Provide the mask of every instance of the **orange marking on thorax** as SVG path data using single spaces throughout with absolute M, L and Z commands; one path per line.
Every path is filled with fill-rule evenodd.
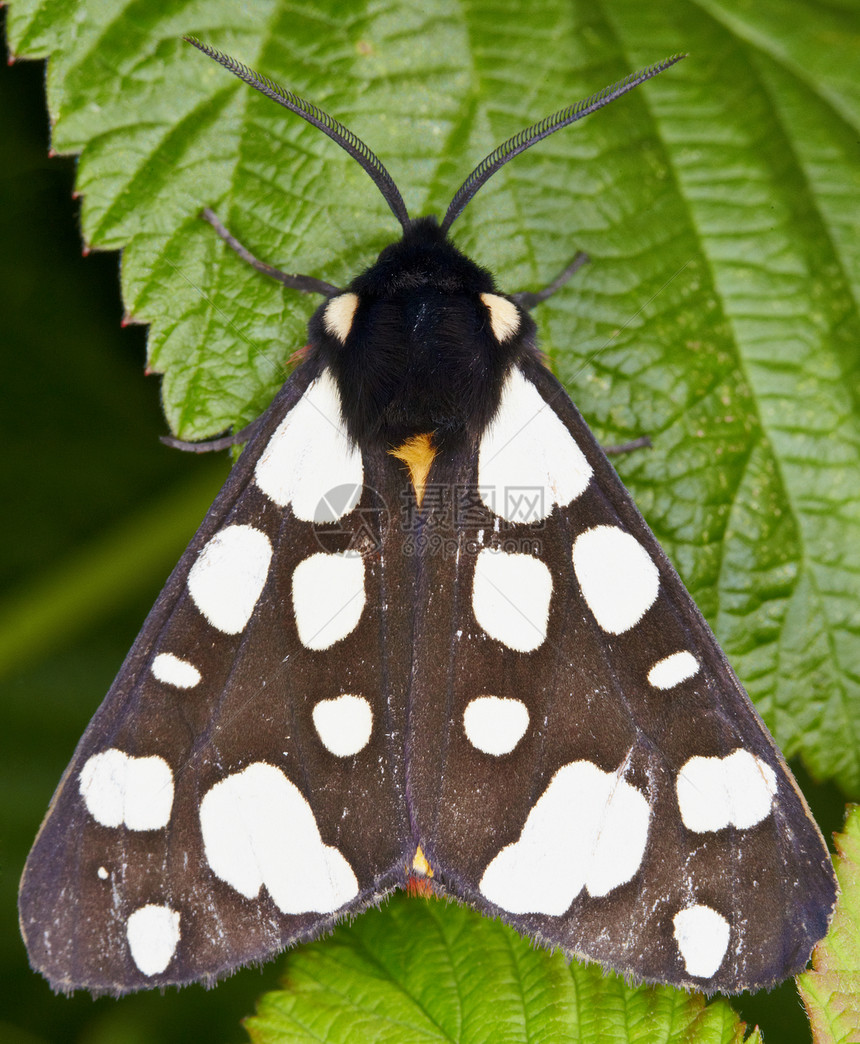
M 419 434 L 408 439 L 398 447 L 393 449 L 388 452 L 407 465 L 419 507 L 422 503 L 426 481 L 429 471 L 436 454 L 436 450 L 432 442 L 432 434 Z

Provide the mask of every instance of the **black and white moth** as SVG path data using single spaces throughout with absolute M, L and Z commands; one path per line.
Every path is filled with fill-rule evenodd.
M 310 277 L 286 275 L 254 259 L 210 213 L 210 224 L 245 259 L 287 286 L 325 297 L 310 322 L 306 357 L 253 428 L 239 435 L 248 445 L 151 612 L 107 697 L 80 742 L 29 857 L 20 889 L 21 924 L 32 962 L 58 990 L 112 993 L 216 978 L 322 932 L 413 879 L 500 917 L 537 941 L 601 963 L 634 978 L 728 993 L 768 986 L 801 969 L 828 925 L 837 891 L 827 849 L 791 774 L 704 621 L 580 415 L 540 359 L 530 310 L 570 277 L 578 259 L 544 292 L 501 295 L 489 273 L 464 256 L 447 238 L 451 224 L 484 182 L 513 156 L 669 67 L 671 58 L 521 132 L 485 158 L 457 191 L 443 221 L 410 218 L 389 173 L 368 147 L 333 118 L 205 44 L 190 41 L 246 82 L 322 130 L 362 164 L 401 223 L 403 235 L 344 290 Z

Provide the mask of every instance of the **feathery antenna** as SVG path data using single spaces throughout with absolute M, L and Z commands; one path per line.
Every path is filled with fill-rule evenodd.
M 386 168 L 371 149 L 348 128 L 316 106 L 222 52 L 191 36 L 185 36 L 184 39 L 256 90 L 298 115 L 319 129 L 334 141 L 359 163 L 375 183 L 404 230 L 409 226 L 410 220 L 405 204 L 397 187 Z
M 371 149 L 348 128 L 316 106 L 226 54 L 190 35 L 185 40 L 259 92 L 298 115 L 322 131 L 358 162 L 375 183 L 405 231 L 411 222 L 403 199 L 389 172 Z M 548 116 L 510 138 L 481 161 L 464 182 L 453 197 L 441 225 L 442 231 L 447 232 L 454 221 L 489 178 L 514 157 L 546 137 L 609 104 L 642 83 L 658 75 L 687 55 L 677 54 L 631 75 L 585 99 Z
M 485 182 L 512 158 L 553 133 L 607 105 L 643 82 L 654 77 L 667 69 L 687 55 L 678 54 L 629 76 L 615 84 L 607 87 L 585 100 L 576 103 L 548 116 L 510 138 L 491 153 L 475 168 L 454 196 L 449 206 L 441 227 L 446 232 L 454 221 Z

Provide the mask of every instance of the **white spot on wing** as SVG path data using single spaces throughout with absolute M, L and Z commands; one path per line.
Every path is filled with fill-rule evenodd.
M 670 655 L 658 661 L 653 665 L 648 674 L 648 681 L 655 688 L 662 690 L 668 690 L 696 675 L 699 670 L 699 664 L 696 658 L 689 651 L 683 650 Z
M 123 824 L 131 830 L 140 831 L 160 829 L 168 824 L 171 813 L 174 789 L 173 775 L 167 762 L 159 756 L 138 757 L 130 756 L 114 747 L 89 757 L 80 774 L 79 790 L 89 812 L 96 821 L 105 827 L 118 827 Z
M 97 874 L 100 880 L 107 880 L 109 876 L 109 872 L 107 870 L 104 866 L 100 866 L 97 871 Z
M 749 828 L 760 822 L 770 814 L 777 789 L 776 775 L 771 766 L 748 751 L 738 748 L 725 758 L 694 756 L 684 764 L 677 776 L 676 785 L 679 808 L 684 825 L 689 829 L 699 833 L 719 830 L 732 825 L 741 828 Z
M 498 412 L 483 436 L 480 443 L 478 483 L 482 499 L 486 506 L 509 521 L 517 523 L 533 523 L 548 517 L 556 504 L 566 506 L 586 490 L 592 474 L 591 466 L 559 417 L 518 369 L 513 369 L 505 383 Z
M 548 568 L 542 561 L 530 555 L 484 549 L 478 554 L 475 566 L 472 601 L 475 618 L 487 634 L 515 650 L 524 652 L 536 650 L 546 638 L 549 608 L 552 591 L 552 578 Z
M 365 569 L 361 554 L 347 551 L 342 553 L 316 553 L 301 561 L 293 572 L 292 592 L 296 623 L 300 640 L 305 647 L 314 650 L 323 650 L 349 635 L 359 622 L 366 600 L 364 583 Z
M 346 292 L 330 299 L 323 313 L 323 322 L 327 332 L 338 339 L 341 343 L 345 343 L 350 331 L 359 300 L 358 296 L 352 292 Z
M 314 706 L 312 714 L 314 725 L 323 744 L 331 753 L 339 757 L 348 757 L 359 753 L 369 742 L 371 734 L 373 717 L 370 705 L 364 697 L 348 694 L 344 694 L 336 698 L 321 700 Z
M 464 711 L 464 730 L 468 739 L 473 746 L 485 753 L 498 756 L 512 752 L 527 730 L 529 722 L 529 715 L 526 705 L 519 699 L 490 696 L 482 696 L 471 700 Z
M 518 841 L 504 847 L 486 868 L 479 886 L 483 896 L 511 914 L 539 913 L 561 916 L 584 888 L 593 896 L 603 896 L 632 878 L 639 868 L 646 847 L 651 807 L 641 792 L 614 773 L 605 772 L 589 761 L 575 761 L 560 768 L 530 812 Z
M 151 670 L 154 677 L 161 682 L 182 689 L 190 689 L 198 685 L 201 680 L 201 675 L 199 671 L 193 664 L 170 653 L 160 653 L 154 659 Z
M 620 634 L 634 627 L 655 601 L 659 590 L 659 573 L 655 564 L 643 546 L 630 534 L 615 526 L 601 525 L 588 530 L 579 535 L 574 544 L 572 556 L 574 569 L 584 597 L 599 626 L 608 633 Z
M 484 292 L 480 296 L 483 303 L 488 309 L 492 331 L 497 341 L 503 343 L 515 334 L 519 328 L 521 322 L 519 310 L 511 301 L 499 295 Z
M 348 862 L 336 848 L 323 843 L 312 809 L 300 792 L 281 770 L 264 762 L 257 762 L 215 784 L 204 797 L 200 806 L 200 819 L 206 858 L 217 877 L 248 898 L 255 898 L 264 885 L 280 910 L 289 914 L 334 912 L 358 894 L 358 881 Z
M 231 525 L 216 533 L 200 552 L 189 573 L 187 582 L 189 592 L 196 606 L 213 627 L 226 634 L 237 634 L 243 631 L 249 620 L 265 585 L 272 556 L 271 542 L 264 533 L 250 525 Z
M 342 417 L 340 396 L 332 374 L 326 369 L 308 388 L 274 433 L 255 467 L 255 484 L 279 507 L 290 505 L 297 519 L 322 523 L 336 521 L 354 508 L 361 495 L 363 476 L 361 453 L 350 443 Z M 338 496 L 335 517 L 330 516 L 333 508 L 326 495 L 330 490 L 343 487 L 351 491 L 350 496 Z
M 132 958 L 140 971 L 147 976 L 151 976 L 162 973 L 171 961 L 180 938 L 180 914 L 169 907 L 150 904 L 139 908 L 130 915 L 127 922 L 127 937 Z
M 699 978 L 709 978 L 717 972 L 723 960 L 729 943 L 730 929 L 728 922 L 724 917 L 707 905 L 694 905 L 678 912 L 673 919 L 675 939 L 689 975 Z

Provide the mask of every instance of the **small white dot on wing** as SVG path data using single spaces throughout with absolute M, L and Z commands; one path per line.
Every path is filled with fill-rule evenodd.
M 167 762 L 159 756 L 135 757 L 114 748 L 90 756 L 79 775 L 79 791 L 90 814 L 101 825 L 115 828 L 124 825 L 130 830 L 141 831 L 160 829 L 166 826 L 170 819 L 174 793 L 173 774 Z
M 671 654 L 656 662 L 651 668 L 648 674 L 648 681 L 655 688 L 662 690 L 667 690 L 695 676 L 699 670 L 699 663 L 693 654 L 685 650 Z
M 135 910 L 128 918 L 126 933 L 132 958 L 141 972 L 149 977 L 164 972 L 173 957 L 180 938 L 180 914 L 169 907 L 149 904 Z
M 539 648 L 546 638 L 550 603 L 553 585 L 550 571 L 542 561 L 530 555 L 483 549 L 477 557 L 473 581 L 472 605 L 475 619 L 488 635 L 517 651 L 528 652 Z
M 366 602 L 364 562 L 360 554 L 350 551 L 341 553 L 316 553 L 298 563 L 294 571 L 292 581 L 292 598 L 299 638 L 305 647 L 314 650 L 324 650 L 348 636 L 358 625 Z
M 201 673 L 193 664 L 170 653 L 160 653 L 154 658 L 151 669 L 153 675 L 158 681 L 184 690 L 194 688 L 201 680 Z
M 678 912 L 673 919 L 675 938 L 688 975 L 698 978 L 709 978 L 717 972 L 725 956 L 730 936 L 730 927 L 728 921 L 708 905 L 696 904 Z
M 733 825 L 741 829 L 747 829 L 759 823 L 771 813 L 777 789 L 776 775 L 772 767 L 748 751 L 738 748 L 724 758 L 693 756 L 681 767 L 676 780 L 677 799 L 683 823 L 689 829 L 699 833 L 721 830 Z
M 635 537 L 616 526 L 600 525 L 580 533 L 574 544 L 572 557 L 575 573 L 584 597 L 599 626 L 608 633 L 621 634 L 635 626 L 657 598 L 659 590 L 659 571 L 648 553 Z
M 312 717 L 317 732 L 324 746 L 333 754 L 339 757 L 353 756 L 361 751 L 369 742 L 372 730 L 373 718 L 371 707 L 367 700 L 359 695 L 343 694 L 338 697 L 319 701 L 313 708 Z
M 513 698 L 501 698 L 493 696 L 482 696 L 471 699 L 464 712 L 463 721 L 465 733 L 470 743 L 477 749 L 490 755 L 501 756 L 514 750 L 528 728 L 529 720 L 528 709 L 523 701 Z
M 214 535 L 200 552 L 188 575 L 187 586 L 194 604 L 213 627 L 225 634 L 240 634 L 249 621 L 265 585 L 272 556 L 272 546 L 266 534 L 249 525 L 230 525 Z

